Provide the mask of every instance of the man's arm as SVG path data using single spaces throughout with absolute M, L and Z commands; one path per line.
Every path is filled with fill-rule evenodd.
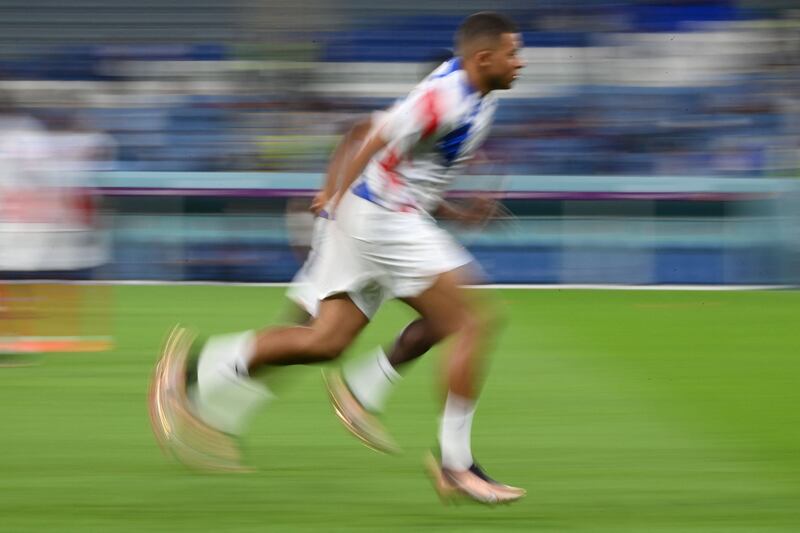
M 435 218 L 455 220 L 461 220 L 465 215 L 464 210 L 454 203 L 449 201 L 443 200 L 439 205 L 434 213 Z
M 363 172 L 372 157 L 385 147 L 389 143 L 380 135 L 379 131 L 371 135 L 362 145 L 354 157 L 346 161 L 345 170 L 342 182 L 333 200 L 333 204 L 332 211 L 336 209 L 343 196 L 346 192 Z
M 432 83 L 423 83 L 412 91 L 407 97 L 387 111 L 378 127 L 373 128 L 373 132 L 361 146 L 360 151 L 351 159 L 346 159 L 343 181 L 332 203 L 332 209 L 336 208 L 346 192 L 363 172 L 370 160 L 379 152 L 388 146 L 391 150 L 391 160 L 402 161 L 421 140 L 427 139 L 450 130 L 455 115 L 448 107 L 448 102 L 452 101 L 455 96 L 448 93 L 456 90 L 451 88 L 444 88 Z
M 346 162 L 343 181 L 333 202 L 334 207 L 337 206 L 343 195 L 363 172 L 371 158 L 387 146 L 391 146 L 394 156 L 401 160 L 420 140 L 436 134 L 441 129 L 445 119 L 443 103 L 445 100 L 435 87 L 428 87 L 418 90 L 412 91 L 406 99 L 391 108 L 386 114 L 379 127 L 374 128 L 372 133 L 362 145 L 357 154 Z
M 336 194 L 339 189 L 340 180 L 343 169 L 343 163 L 347 160 L 347 156 L 353 153 L 363 142 L 368 135 L 372 124 L 371 118 L 364 118 L 355 123 L 342 138 L 336 147 L 332 155 L 327 169 L 326 176 L 323 186 L 312 201 L 311 210 L 316 214 L 323 210 L 330 199 Z

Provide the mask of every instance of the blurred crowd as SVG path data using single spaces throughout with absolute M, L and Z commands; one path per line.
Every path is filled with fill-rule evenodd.
M 115 169 L 138 171 L 322 171 L 336 138 L 352 121 L 399 98 L 447 52 L 453 31 L 463 16 L 481 5 L 409 1 L 402 8 L 371 5 L 356 0 L 312 1 L 296 7 L 245 0 L 223 3 L 166 0 L 147 7 L 121 0 L 96 3 L 78 0 L 64 5 L 43 1 L 40 9 L 0 0 L 0 92 L 31 116 L 47 122 L 54 117 L 108 134 L 116 148 Z M 795 176 L 800 163 L 800 11 L 781 1 L 702 0 L 658 1 L 555 0 L 538 2 L 508 2 L 506 11 L 518 21 L 524 37 L 527 67 L 517 87 L 504 96 L 485 158 L 472 171 L 477 173 L 566 175 Z

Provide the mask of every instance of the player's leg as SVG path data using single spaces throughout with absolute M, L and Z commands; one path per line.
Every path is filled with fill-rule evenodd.
M 390 382 L 398 381 L 402 367 L 426 353 L 437 343 L 442 340 L 441 333 L 436 331 L 435 325 L 425 318 L 418 318 L 407 325 L 398 336 L 388 351 L 378 348 L 371 358 L 345 366 L 344 373 L 345 380 L 357 396 L 363 399 L 363 403 L 372 410 L 381 411 L 383 405 L 381 391 L 390 388 Z M 453 271 L 452 275 L 457 277 L 460 286 L 481 283 L 481 276 L 469 265 Z M 372 391 L 377 389 L 376 396 L 372 396 Z
M 470 280 L 472 257 L 428 217 L 413 213 L 397 213 L 389 211 L 357 197 L 351 196 L 342 201 L 353 211 L 345 211 L 338 221 L 342 228 L 353 235 L 355 241 L 389 286 L 392 295 L 411 298 L 410 303 L 421 312 L 423 321 L 408 333 L 413 334 L 417 327 L 424 328 L 425 335 L 410 335 L 400 341 L 408 341 L 421 352 L 437 341 L 464 328 L 460 338 L 472 333 L 471 329 L 461 327 L 461 323 L 472 317 L 467 306 L 461 302 L 462 294 L 454 290 L 436 299 L 431 296 L 439 293 L 438 284 L 448 283 L 456 288 L 460 284 Z M 366 418 L 364 406 L 379 411 L 383 398 L 398 375 L 386 356 L 375 358 L 346 375 L 347 381 L 329 383 L 329 389 L 334 406 L 347 427 L 362 440 L 368 441 L 369 434 L 359 433 L 359 429 L 370 425 L 357 423 Z M 426 303 L 429 298 L 445 307 L 449 313 L 428 311 Z M 466 364 L 459 367 L 469 369 Z M 473 357 L 468 353 L 466 359 Z
M 394 386 L 401 378 L 401 373 L 407 364 L 425 354 L 437 341 L 427 321 L 420 318 L 408 324 L 397 337 L 391 346 L 386 349 L 379 347 L 366 356 L 345 364 L 341 370 L 341 382 L 347 387 L 347 391 L 341 391 L 342 395 L 349 391 L 360 406 L 372 413 L 381 413 Z M 333 370 L 332 374 L 340 371 Z
M 212 338 L 200 356 L 198 366 L 198 388 L 202 411 L 213 411 L 202 407 L 217 403 L 213 398 L 227 394 L 228 383 L 234 382 L 233 373 L 242 382 L 250 382 L 250 374 L 269 367 L 318 362 L 337 358 L 367 324 L 370 316 L 377 308 L 361 309 L 347 294 L 359 289 L 370 275 L 351 246 L 337 230 L 319 218 L 315 230 L 316 239 L 313 248 L 313 258 L 309 258 L 304 266 L 303 275 L 306 289 L 314 289 L 313 309 L 308 309 L 315 317 L 309 324 L 266 328 L 260 331 L 252 331 L 226 338 Z M 221 410 L 229 420 L 240 410 L 226 406 Z
M 239 452 L 234 437 L 242 433 L 250 416 L 273 395 L 262 382 L 251 379 L 250 373 L 266 367 L 319 361 L 336 358 L 364 327 L 369 320 L 344 294 L 321 301 L 318 317 L 308 326 L 278 327 L 211 337 L 198 348 L 196 382 L 188 370 L 193 335 L 184 328 L 176 327 L 166 342 L 152 382 L 150 400 L 151 416 L 156 435 L 182 462 L 206 468 L 238 469 Z
M 352 395 L 351 401 L 339 403 L 355 405 L 360 410 L 381 412 L 393 385 L 400 379 L 400 367 L 416 359 L 428 351 L 436 341 L 430 333 L 427 323 L 420 318 L 408 324 L 388 348 L 378 347 L 365 357 L 361 357 L 339 369 L 327 370 L 326 382 L 330 386 L 344 387 L 339 391 L 329 391 L 334 395 Z M 287 293 L 287 297 L 292 303 L 286 315 L 288 321 L 294 324 L 309 324 L 319 309 L 318 292 L 311 274 L 318 251 L 322 250 L 328 223 L 327 218 L 319 217 L 314 224 L 310 249 L 304 264 L 295 276 Z M 381 304 L 383 297 L 361 287 L 359 291 L 349 293 L 360 309 L 377 309 Z
M 436 331 L 430 321 L 424 318 L 418 318 L 405 327 L 389 350 L 377 349 L 370 355 L 345 364 L 341 370 L 335 369 L 326 372 L 326 382 L 329 394 L 337 414 L 349 430 L 370 447 L 383 451 L 396 451 L 396 447 L 392 446 L 390 450 L 384 449 L 378 442 L 393 442 L 375 415 L 382 413 L 386 402 L 394 387 L 401 379 L 401 373 L 406 365 L 424 354 L 435 344 L 441 340 L 441 332 Z M 452 274 L 457 276 L 461 285 L 477 283 L 481 281 L 480 273 L 471 263 L 456 269 Z
M 420 318 L 407 324 L 388 348 L 378 347 L 366 356 L 347 363 L 340 369 L 333 369 L 328 372 L 326 378 L 332 400 L 336 401 L 337 396 L 349 396 L 352 397 L 338 403 L 345 405 L 351 405 L 356 409 L 352 414 L 343 412 L 343 416 L 359 417 L 363 411 L 375 414 L 382 412 L 394 385 L 398 383 L 407 364 L 424 355 L 439 340 L 428 321 Z M 377 308 L 381 302 L 372 302 L 366 293 L 360 292 L 352 295 L 360 304 L 361 308 Z
M 257 332 L 251 331 L 230 335 L 214 336 L 207 341 L 199 356 L 197 382 L 194 397 L 198 414 L 208 425 L 227 433 L 238 434 L 242 432 L 249 414 L 271 395 L 264 385 L 250 378 L 251 374 L 265 367 L 312 363 L 334 359 L 348 346 L 368 322 L 367 318 L 346 295 L 338 295 L 320 302 L 319 315 L 307 326 L 286 326 L 266 328 Z
M 401 379 L 399 372 L 401 367 L 425 353 L 435 343 L 428 323 L 423 319 L 417 319 L 404 328 L 387 357 L 383 349 L 379 348 L 366 357 L 346 365 L 341 369 L 332 369 L 323 374 L 331 403 L 335 413 L 350 432 L 367 446 L 377 451 L 388 453 L 396 453 L 400 449 L 377 416 L 382 412 L 386 401 L 394 386 Z
M 474 499 L 486 503 L 512 501 L 524 495 L 524 490 L 508 486 L 492 480 L 477 465 L 471 452 L 471 431 L 472 421 L 483 378 L 483 368 L 487 345 L 491 342 L 496 321 L 490 311 L 477 305 L 460 285 L 458 276 L 451 272 L 439 276 L 431 287 L 418 296 L 403 299 L 431 323 L 435 335 L 451 339 L 445 362 L 444 380 L 446 384 L 446 399 L 440 427 L 441 466 L 436 462 L 433 472 L 436 477 L 437 487 L 442 493 L 452 491 L 461 492 Z
M 266 396 L 264 385 L 251 379 L 251 374 L 266 367 L 319 362 L 334 359 L 348 346 L 368 322 L 367 318 L 346 295 L 338 295 L 320 302 L 319 315 L 307 326 L 280 326 L 230 335 L 214 336 L 207 341 L 199 356 L 196 392 L 195 396 L 197 411 L 206 423 L 224 432 L 237 434 L 242 430 L 250 405 L 257 406 L 257 400 Z
M 249 373 L 265 366 L 276 366 L 312 363 L 336 359 L 346 349 L 369 322 L 368 316 L 345 294 L 338 294 L 320 302 L 319 313 L 308 326 L 291 326 L 267 328 L 256 333 L 254 349 L 248 360 L 247 366 Z
M 401 332 L 395 340 L 387 354 L 387 359 L 390 365 L 396 370 L 402 366 L 414 360 L 428 352 L 438 340 L 434 334 L 428 322 L 424 319 L 418 318 L 407 325 Z
M 166 415 L 183 409 L 216 434 L 239 434 L 244 428 L 247 416 L 272 395 L 264 384 L 251 378 L 251 373 L 270 367 L 307 363 L 336 359 L 365 326 L 375 309 L 363 310 L 347 295 L 361 288 L 374 274 L 362 260 L 353 246 L 334 228 L 324 231 L 325 237 L 315 251 L 315 259 L 306 263 L 310 285 L 314 290 L 320 305 L 315 317 L 308 325 L 285 326 L 211 337 L 201 348 L 197 361 L 196 382 L 187 388 L 185 381 L 191 377 L 191 371 L 177 387 L 187 389 L 186 398 L 175 402 L 159 402 L 169 395 L 169 387 L 159 387 L 151 402 L 151 410 L 156 405 L 167 405 Z M 175 361 L 177 364 L 159 364 L 163 371 L 156 373 L 155 384 L 159 375 L 180 375 L 174 369 L 185 365 L 186 356 L 182 347 L 178 357 L 168 357 L 174 343 L 168 343 L 162 355 L 161 362 Z M 158 419 L 166 418 L 159 414 Z

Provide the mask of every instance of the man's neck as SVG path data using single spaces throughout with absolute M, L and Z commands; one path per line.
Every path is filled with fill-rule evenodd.
M 482 97 L 489 93 L 491 90 L 485 80 L 482 79 L 478 72 L 476 64 L 462 60 L 462 68 L 464 69 L 471 91 L 478 91 Z

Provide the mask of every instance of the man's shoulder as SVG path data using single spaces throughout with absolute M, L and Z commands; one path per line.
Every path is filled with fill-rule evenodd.
M 412 93 L 417 98 L 431 98 L 439 112 L 448 115 L 452 113 L 457 115 L 463 107 L 468 99 L 468 92 L 464 88 L 464 75 L 463 71 L 458 71 L 453 74 L 443 77 L 427 79 L 417 85 Z
M 463 81 L 463 71 L 457 71 L 450 75 L 439 77 L 429 77 L 419 82 L 412 90 L 410 94 L 421 93 L 432 90 L 450 96 L 460 97 L 462 93 L 458 90 L 462 87 Z

